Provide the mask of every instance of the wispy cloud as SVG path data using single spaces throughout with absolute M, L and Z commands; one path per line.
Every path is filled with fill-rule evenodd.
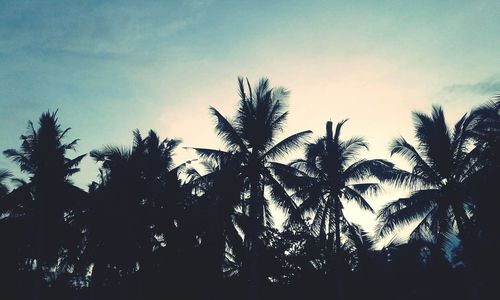
M 185 3 L 182 7 L 165 4 L 156 4 L 152 10 L 150 6 L 123 2 L 119 4 L 109 2 L 91 5 L 78 2 L 68 2 L 58 5 L 49 5 L 32 3 L 28 5 L 20 5 L 16 3 L 7 1 L 2 6 L 0 10 L 0 53 L 10 53 L 18 51 L 31 52 L 48 52 L 53 51 L 57 54 L 63 52 L 86 55 L 121 54 L 132 54 L 136 52 L 143 54 L 149 44 L 154 46 L 156 50 L 169 46 L 169 38 L 198 23 L 202 17 L 205 6 L 203 1 L 193 1 Z
M 490 78 L 479 82 L 466 84 L 455 84 L 447 86 L 443 88 L 443 92 L 456 94 L 457 93 L 471 93 L 485 95 L 492 95 L 500 92 L 500 76 L 494 76 Z

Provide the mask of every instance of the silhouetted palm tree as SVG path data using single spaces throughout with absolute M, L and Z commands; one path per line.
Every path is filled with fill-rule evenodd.
M 313 143 L 307 144 L 305 154 L 305 158 L 296 160 L 290 164 L 298 170 L 297 177 L 289 177 L 294 180 L 283 180 L 286 186 L 296 191 L 294 195 L 303 201 L 300 207 L 303 213 L 314 212 L 314 218 L 311 225 L 312 232 L 319 237 L 321 246 L 328 259 L 334 252 L 337 258 L 335 268 L 341 270 L 341 231 L 347 231 L 350 224 L 344 216 L 342 200 L 347 201 L 353 201 L 358 204 L 360 208 L 373 212 L 372 208 L 364 197 L 368 195 L 375 195 L 382 189 L 377 182 L 361 182 L 371 176 L 377 175 L 383 168 L 390 168 L 390 164 L 382 160 L 369 160 L 359 159 L 359 153 L 363 148 L 368 149 L 367 143 L 361 137 L 354 137 L 344 141 L 340 139 L 341 128 L 347 120 L 343 120 L 336 125 L 334 133 L 332 129 L 332 122 L 326 122 L 326 136 L 320 138 Z M 337 281 L 337 290 L 342 289 L 341 284 Z M 334 273 L 338 276 L 340 271 Z
M 472 259 L 478 267 L 478 274 L 485 283 L 484 286 L 491 287 L 489 292 L 485 292 L 485 296 L 492 293 L 496 285 L 495 280 L 490 274 L 494 274 L 500 267 L 500 260 L 496 254 L 500 251 L 500 245 L 497 238 L 500 225 L 500 220 L 497 213 L 500 209 L 500 203 L 496 200 L 498 194 L 496 185 L 491 183 L 500 182 L 500 95 L 497 95 L 495 99 L 472 110 L 471 115 L 475 122 L 472 136 L 474 143 L 474 148 L 470 151 L 477 165 L 480 165 L 480 169 L 470 177 L 470 189 L 474 202 L 474 214 L 472 218 L 474 225 L 474 241 L 470 244 L 472 248 L 469 254 L 469 259 Z M 484 257 L 490 258 L 485 261 Z
M 179 205 L 183 205 L 184 197 L 187 196 L 181 186 L 181 181 L 179 177 L 179 173 L 185 170 L 186 163 L 174 166 L 173 158 L 175 149 L 177 148 L 181 141 L 176 139 L 167 139 L 161 140 L 155 132 L 150 130 L 147 137 L 143 138 L 143 146 L 137 147 L 135 151 L 141 151 L 137 148 L 142 148 L 141 169 L 143 174 L 144 188 L 144 204 L 150 211 L 149 218 L 151 218 L 150 222 L 154 224 L 153 233 L 163 239 L 172 239 L 176 232 L 175 219 L 176 215 L 179 211 Z M 140 133 L 136 133 L 137 145 L 141 138 Z M 155 247 L 162 246 L 158 243 Z
M 66 157 L 67 151 L 74 150 L 78 140 L 74 140 L 67 144 L 62 142 L 70 128 L 61 130 L 56 113 L 47 112 L 42 114 L 39 120 L 39 127 L 35 129 L 34 124 L 29 121 L 29 133 L 21 136 L 22 142 L 20 150 L 10 149 L 3 151 L 6 156 L 19 164 L 21 171 L 30 175 L 29 182 L 20 186 L 6 197 L 7 211 L 2 211 L 9 216 L 4 222 L 9 221 L 14 222 L 19 225 L 19 234 L 30 236 L 29 242 L 19 246 L 33 249 L 24 253 L 32 253 L 25 258 L 29 265 L 28 269 L 33 268 L 39 272 L 41 276 L 47 277 L 51 273 L 56 275 L 63 272 L 74 263 L 67 260 L 76 256 L 80 229 L 73 223 L 85 196 L 83 191 L 71 184 L 70 176 L 79 171 L 77 167 L 85 155 L 81 155 L 71 159 Z M 40 298 L 41 281 L 37 280 L 35 295 Z
M 251 293 L 257 293 L 257 266 L 258 254 L 256 250 L 257 240 L 262 227 L 272 222 L 272 218 L 269 208 L 269 200 L 273 201 L 285 210 L 294 210 L 296 205 L 273 175 L 271 162 L 290 151 L 298 147 L 310 131 L 305 131 L 292 135 L 277 143 L 276 142 L 277 135 L 281 132 L 288 115 L 286 108 L 286 102 L 289 92 L 283 88 L 270 88 L 268 79 L 261 79 L 255 88 L 251 88 L 247 79 L 246 83 L 247 89 L 243 78 L 238 78 L 240 101 L 235 119 L 231 121 L 226 118 L 213 107 L 209 109 L 217 121 L 216 126 L 217 133 L 224 143 L 227 149 L 226 151 L 198 148 L 194 148 L 202 158 L 210 160 L 215 158 L 226 161 L 230 158 L 238 161 L 238 176 L 244 181 L 244 185 L 248 188 L 248 193 L 244 194 L 243 213 L 250 217 L 251 223 L 248 230 L 245 234 L 245 242 L 250 252 L 250 259 L 248 263 L 251 288 Z M 264 191 L 266 185 L 270 187 L 271 199 L 266 199 Z M 253 299 L 259 296 L 255 294 L 249 297 Z
M 473 150 L 477 153 L 481 153 L 481 158 L 478 162 L 483 164 L 487 167 L 497 167 L 500 163 L 500 95 L 497 95 L 495 100 L 486 103 L 478 107 L 473 109 L 470 115 L 474 122 L 472 133 L 472 137 L 474 141 L 476 150 Z
M 168 244 L 175 248 L 176 222 L 175 217 L 176 211 L 186 195 L 181 193 L 180 180 L 178 176 L 184 165 L 173 168 L 173 152 L 180 141 L 166 139 L 161 141 L 154 131 L 150 131 L 147 137 L 143 138 L 138 131 L 134 131 L 134 141 L 131 149 L 109 146 L 91 152 L 91 156 L 98 162 L 102 162 L 100 183 L 94 184 L 91 196 L 93 203 L 89 213 L 89 234 L 86 254 L 89 262 L 93 264 L 92 277 L 92 286 L 97 289 L 109 285 L 122 284 L 140 270 L 144 274 L 151 272 L 155 264 L 152 260 L 153 253 Z
M 391 155 L 397 154 L 406 159 L 412 168 L 410 172 L 398 169 L 394 169 L 388 174 L 389 180 L 397 186 L 409 187 L 412 191 L 409 197 L 399 199 L 386 205 L 379 213 L 380 226 L 379 230 L 380 236 L 386 236 L 401 226 L 417 222 L 418 224 L 411 233 L 410 239 L 423 240 L 431 242 L 437 245 L 438 249 L 444 249 L 456 231 L 464 244 L 469 241 L 472 228 L 470 218 L 473 206 L 471 179 L 481 170 L 482 165 L 472 151 L 469 151 L 472 133 L 475 124 L 473 116 L 466 114 L 457 122 L 451 131 L 446 124 L 442 107 L 434 106 L 431 115 L 415 112 L 413 114 L 417 147 L 413 146 L 402 137 L 395 139 L 391 146 Z
M 475 193 L 474 197 L 476 208 L 474 220 L 478 228 L 476 234 L 480 234 L 488 232 L 493 235 L 499 225 L 496 213 L 498 206 L 498 202 L 492 199 L 496 193 L 496 187 L 490 184 L 490 182 L 496 182 L 500 177 L 500 95 L 498 95 L 495 101 L 491 101 L 472 110 L 471 115 L 473 122 L 472 138 L 474 146 L 469 155 L 477 166 L 478 171 L 469 179 L 472 184 L 471 192 Z
M 243 245 L 242 237 L 236 228 L 239 220 L 243 217 L 241 213 L 242 204 L 241 197 L 241 192 L 244 188 L 243 179 L 239 176 L 240 168 L 239 161 L 228 155 L 228 160 L 220 160 L 221 157 L 214 157 L 209 160 L 202 161 L 207 173 L 203 176 L 194 169 L 188 171 L 193 179 L 188 183 L 193 189 L 193 193 L 197 195 L 197 199 L 190 209 L 190 214 L 197 217 L 195 222 L 197 234 L 202 237 L 201 245 L 206 257 L 204 266 L 206 277 L 210 279 L 205 281 L 207 293 L 213 298 L 221 298 L 222 291 L 221 286 L 223 276 L 232 277 L 241 273 L 241 263 L 246 255 Z

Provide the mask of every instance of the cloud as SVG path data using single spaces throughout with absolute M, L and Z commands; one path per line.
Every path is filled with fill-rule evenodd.
M 468 84 L 456 84 L 447 86 L 443 88 L 443 92 L 456 94 L 457 93 L 471 93 L 485 95 L 491 95 L 495 94 L 500 93 L 500 78 L 496 77 L 493 77 L 476 83 Z
M 19 5 L 14 2 L 7 2 L 0 6 L 0 53 L 14 53 L 19 51 L 36 52 L 54 52 L 57 56 L 64 52 L 85 55 L 100 55 L 105 54 L 118 55 L 151 52 L 163 48 L 169 47 L 173 36 L 199 23 L 204 14 L 205 1 L 191 1 L 183 5 L 175 6 L 167 3 L 150 5 L 138 5 L 131 2 L 118 4 L 114 3 L 89 4 L 69 2 L 52 5 L 45 5 L 33 3 L 29 5 Z

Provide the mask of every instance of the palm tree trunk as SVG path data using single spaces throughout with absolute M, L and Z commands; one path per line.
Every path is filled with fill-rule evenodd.
M 340 227 L 341 207 L 340 198 L 336 195 L 334 198 L 335 225 L 335 257 L 336 257 L 335 261 L 334 270 L 336 286 L 335 291 L 336 289 L 336 299 L 344 299 L 343 280 L 343 261 L 341 253 L 341 244 Z
M 340 199 L 338 194 L 330 195 L 330 196 L 334 202 L 335 240 L 335 246 L 334 253 L 335 257 L 334 262 L 335 291 L 336 299 L 344 299 L 342 278 L 343 280 L 342 271 L 342 266 L 341 245 L 340 226 L 341 208 L 341 204 Z M 332 127 L 333 123 L 329 120 L 326 124 L 326 148 L 329 159 L 331 160 L 335 159 L 335 151 L 333 143 L 333 132 Z M 333 173 L 333 161 L 330 161 L 328 170 L 329 174 L 328 175 L 332 181 L 332 187 L 335 193 L 335 182 L 337 178 L 338 174 Z
M 338 255 L 339 254 L 341 250 L 340 229 L 340 216 L 341 212 L 340 207 L 340 200 L 336 195 L 334 198 L 334 202 L 335 208 L 334 206 L 335 216 L 335 251 Z
M 263 199 L 263 192 L 258 181 L 258 176 L 251 179 L 250 207 L 249 214 L 250 219 L 249 246 L 249 256 L 247 268 L 248 272 L 248 285 L 249 291 L 248 295 L 250 300 L 256 300 L 260 299 L 259 270 L 258 234 L 259 232 L 260 223 L 264 219 L 260 215 L 262 212 L 261 202 Z
M 47 249 L 48 233 L 47 225 L 48 219 L 48 202 L 49 196 L 48 189 L 44 183 L 40 183 L 38 178 L 36 178 L 35 185 L 36 188 L 35 193 L 35 210 L 34 212 L 35 216 L 34 220 L 35 220 L 36 229 L 34 229 L 36 233 L 35 243 L 36 259 L 36 273 L 34 285 L 33 299 L 42 299 L 44 290 L 43 269 L 46 259 L 48 253 Z

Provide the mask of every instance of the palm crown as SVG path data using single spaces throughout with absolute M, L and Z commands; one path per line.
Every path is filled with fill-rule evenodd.
M 373 212 L 372 208 L 365 198 L 368 195 L 376 195 L 381 189 L 380 185 L 374 181 L 362 182 L 368 178 L 378 174 L 380 170 L 392 166 L 383 160 L 371 160 L 359 159 L 359 152 L 363 149 L 369 149 L 367 144 L 361 137 L 355 137 L 345 140 L 340 139 L 341 128 L 347 120 L 337 123 L 334 134 L 332 130 L 332 122 L 327 122 L 327 134 L 306 146 L 305 157 L 290 164 L 298 170 L 295 182 L 285 179 L 284 182 L 288 182 L 288 186 L 297 192 L 293 195 L 304 202 L 299 206 L 304 213 L 315 212 L 311 226 L 313 233 L 320 237 L 324 246 L 327 239 L 331 241 L 334 240 L 336 244 L 335 251 L 340 251 L 340 237 L 341 227 L 347 230 L 350 225 L 342 213 L 342 200 L 355 202 L 360 208 Z M 332 241 L 328 245 L 329 250 L 334 246 Z M 330 234 L 336 232 L 332 240 Z
M 299 146 L 310 131 L 305 131 L 292 135 L 277 143 L 276 140 L 278 133 L 282 131 L 288 114 L 286 110 L 286 103 L 289 92 L 283 88 L 270 88 L 268 79 L 261 79 L 253 90 L 246 80 L 246 87 L 243 78 L 238 78 L 240 99 L 238 111 L 235 119 L 231 121 L 224 117 L 214 108 L 209 108 L 216 119 L 216 132 L 221 138 L 228 150 L 226 151 L 198 148 L 194 148 L 202 158 L 210 160 L 228 161 L 230 159 L 238 160 L 239 175 L 250 188 L 250 197 L 247 202 L 250 214 L 262 224 L 266 223 L 265 218 L 268 218 L 267 222 L 272 222 L 268 204 L 264 198 L 264 183 L 269 186 L 273 201 L 286 210 L 293 209 L 297 206 L 272 174 L 274 167 L 279 164 L 272 161 Z
M 61 182 L 66 180 L 73 174 L 79 171 L 77 167 L 85 155 L 81 155 L 71 159 L 67 158 L 65 155 L 68 150 L 73 150 L 77 144 L 78 138 L 66 144 L 62 142 L 70 128 L 62 130 L 58 122 L 57 111 L 53 113 L 47 112 L 42 114 L 39 120 L 39 128 L 35 129 L 34 125 L 30 120 L 28 135 L 21 135 L 22 143 L 20 149 L 9 149 L 4 151 L 5 155 L 18 163 L 22 171 L 32 175 L 33 179 L 41 177 L 48 177 Z
M 399 199 L 386 205 L 379 213 L 380 226 L 378 231 L 383 237 L 394 231 L 397 227 L 417 222 L 418 224 L 411 233 L 410 238 L 429 241 L 443 247 L 447 239 L 457 230 L 463 240 L 466 235 L 466 231 L 470 231 L 470 210 L 474 207 L 469 193 L 472 189 L 468 186 L 481 167 L 477 162 L 477 157 L 470 149 L 471 145 L 470 141 L 476 121 L 474 117 L 466 114 L 458 121 L 452 129 L 447 126 L 442 108 L 434 105 L 431 116 L 417 112 L 413 113 L 417 146 L 413 146 L 402 137 L 395 139 L 391 145 L 391 154 L 396 154 L 401 156 L 409 162 L 412 168 L 410 172 L 397 169 L 392 170 L 390 181 L 396 185 L 409 187 L 412 191 L 409 197 Z

